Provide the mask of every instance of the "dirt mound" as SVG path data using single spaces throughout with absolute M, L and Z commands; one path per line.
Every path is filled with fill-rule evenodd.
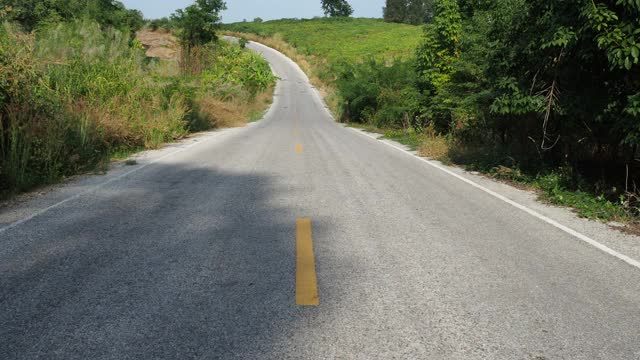
M 158 58 L 165 60 L 176 60 L 178 52 L 178 40 L 170 33 L 162 30 L 152 31 L 148 29 L 144 29 L 137 32 L 137 38 L 142 44 L 146 48 L 146 56 Z

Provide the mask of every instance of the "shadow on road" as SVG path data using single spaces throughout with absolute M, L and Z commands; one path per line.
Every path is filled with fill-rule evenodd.
M 8 252 L 0 253 L 0 359 L 44 358 L 98 358 L 251 358 L 277 356 L 277 343 L 285 343 L 295 329 L 292 323 L 302 310 L 295 306 L 295 219 L 299 215 L 284 202 L 286 189 L 268 175 L 227 173 L 201 168 L 181 168 L 174 165 L 157 165 L 139 174 L 59 207 L 2 235 L 0 243 L 19 242 Z M 314 223 L 314 230 L 320 231 L 326 224 Z

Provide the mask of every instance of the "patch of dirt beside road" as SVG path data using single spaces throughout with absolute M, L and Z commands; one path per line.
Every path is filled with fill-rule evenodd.
M 171 33 L 164 30 L 159 30 L 153 31 L 149 29 L 143 29 L 138 32 L 136 37 L 142 44 L 146 50 L 146 55 L 149 57 L 158 58 L 164 60 L 177 60 L 178 56 L 178 41 Z

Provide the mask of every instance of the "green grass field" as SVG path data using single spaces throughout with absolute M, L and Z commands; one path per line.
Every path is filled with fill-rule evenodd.
M 343 19 L 320 18 L 305 20 L 278 20 L 259 23 L 251 22 L 238 23 L 225 25 L 225 30 L 268 36 L 279 34 L 288 43 L 296 47 L 299 52 L 305 55 L 321 57 L 331 63 L 344 60 L 358 62 L 373 56 L 377 58 L 392 59 L 398 57 L 405 58 L 413 55 L 420 41 L 422 33 L 422 27 L 403 24 L 387 23 L 378 19 L 353 18 Z

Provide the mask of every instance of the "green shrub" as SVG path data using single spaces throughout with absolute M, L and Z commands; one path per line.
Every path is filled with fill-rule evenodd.
M 419 94 L 412 85 L 415 77 L 413 62 L 397 60 L 388 66 L 382 61 L 372 59 L 360 64 L 354 64 L 344 63 L 334 68 L 338 75 L 335 82 L 338 94 L 341 100 L 342 120 L 347 121 L 370 124 L 382 128 L 408 128 L 414 125 L 419 103 Z
M 241 49 L 242 49 L 246 48 L 246 44 L 247 45 L 249 41 L 244 37 L 241 37 L 239 40 L 239 45 Z
M 238 96 L 252 98 L 269 88 L 276 80 L 268 63 L 258 55 L 252 52 L 246 51 L 226 43 L 218 43 L 209 45 L 208 49 L 215 54 L 215 59 L 207 69 L 203 71 L 201 84 L 205 90 L 214 93 L 220 98 L 225 99 Z

